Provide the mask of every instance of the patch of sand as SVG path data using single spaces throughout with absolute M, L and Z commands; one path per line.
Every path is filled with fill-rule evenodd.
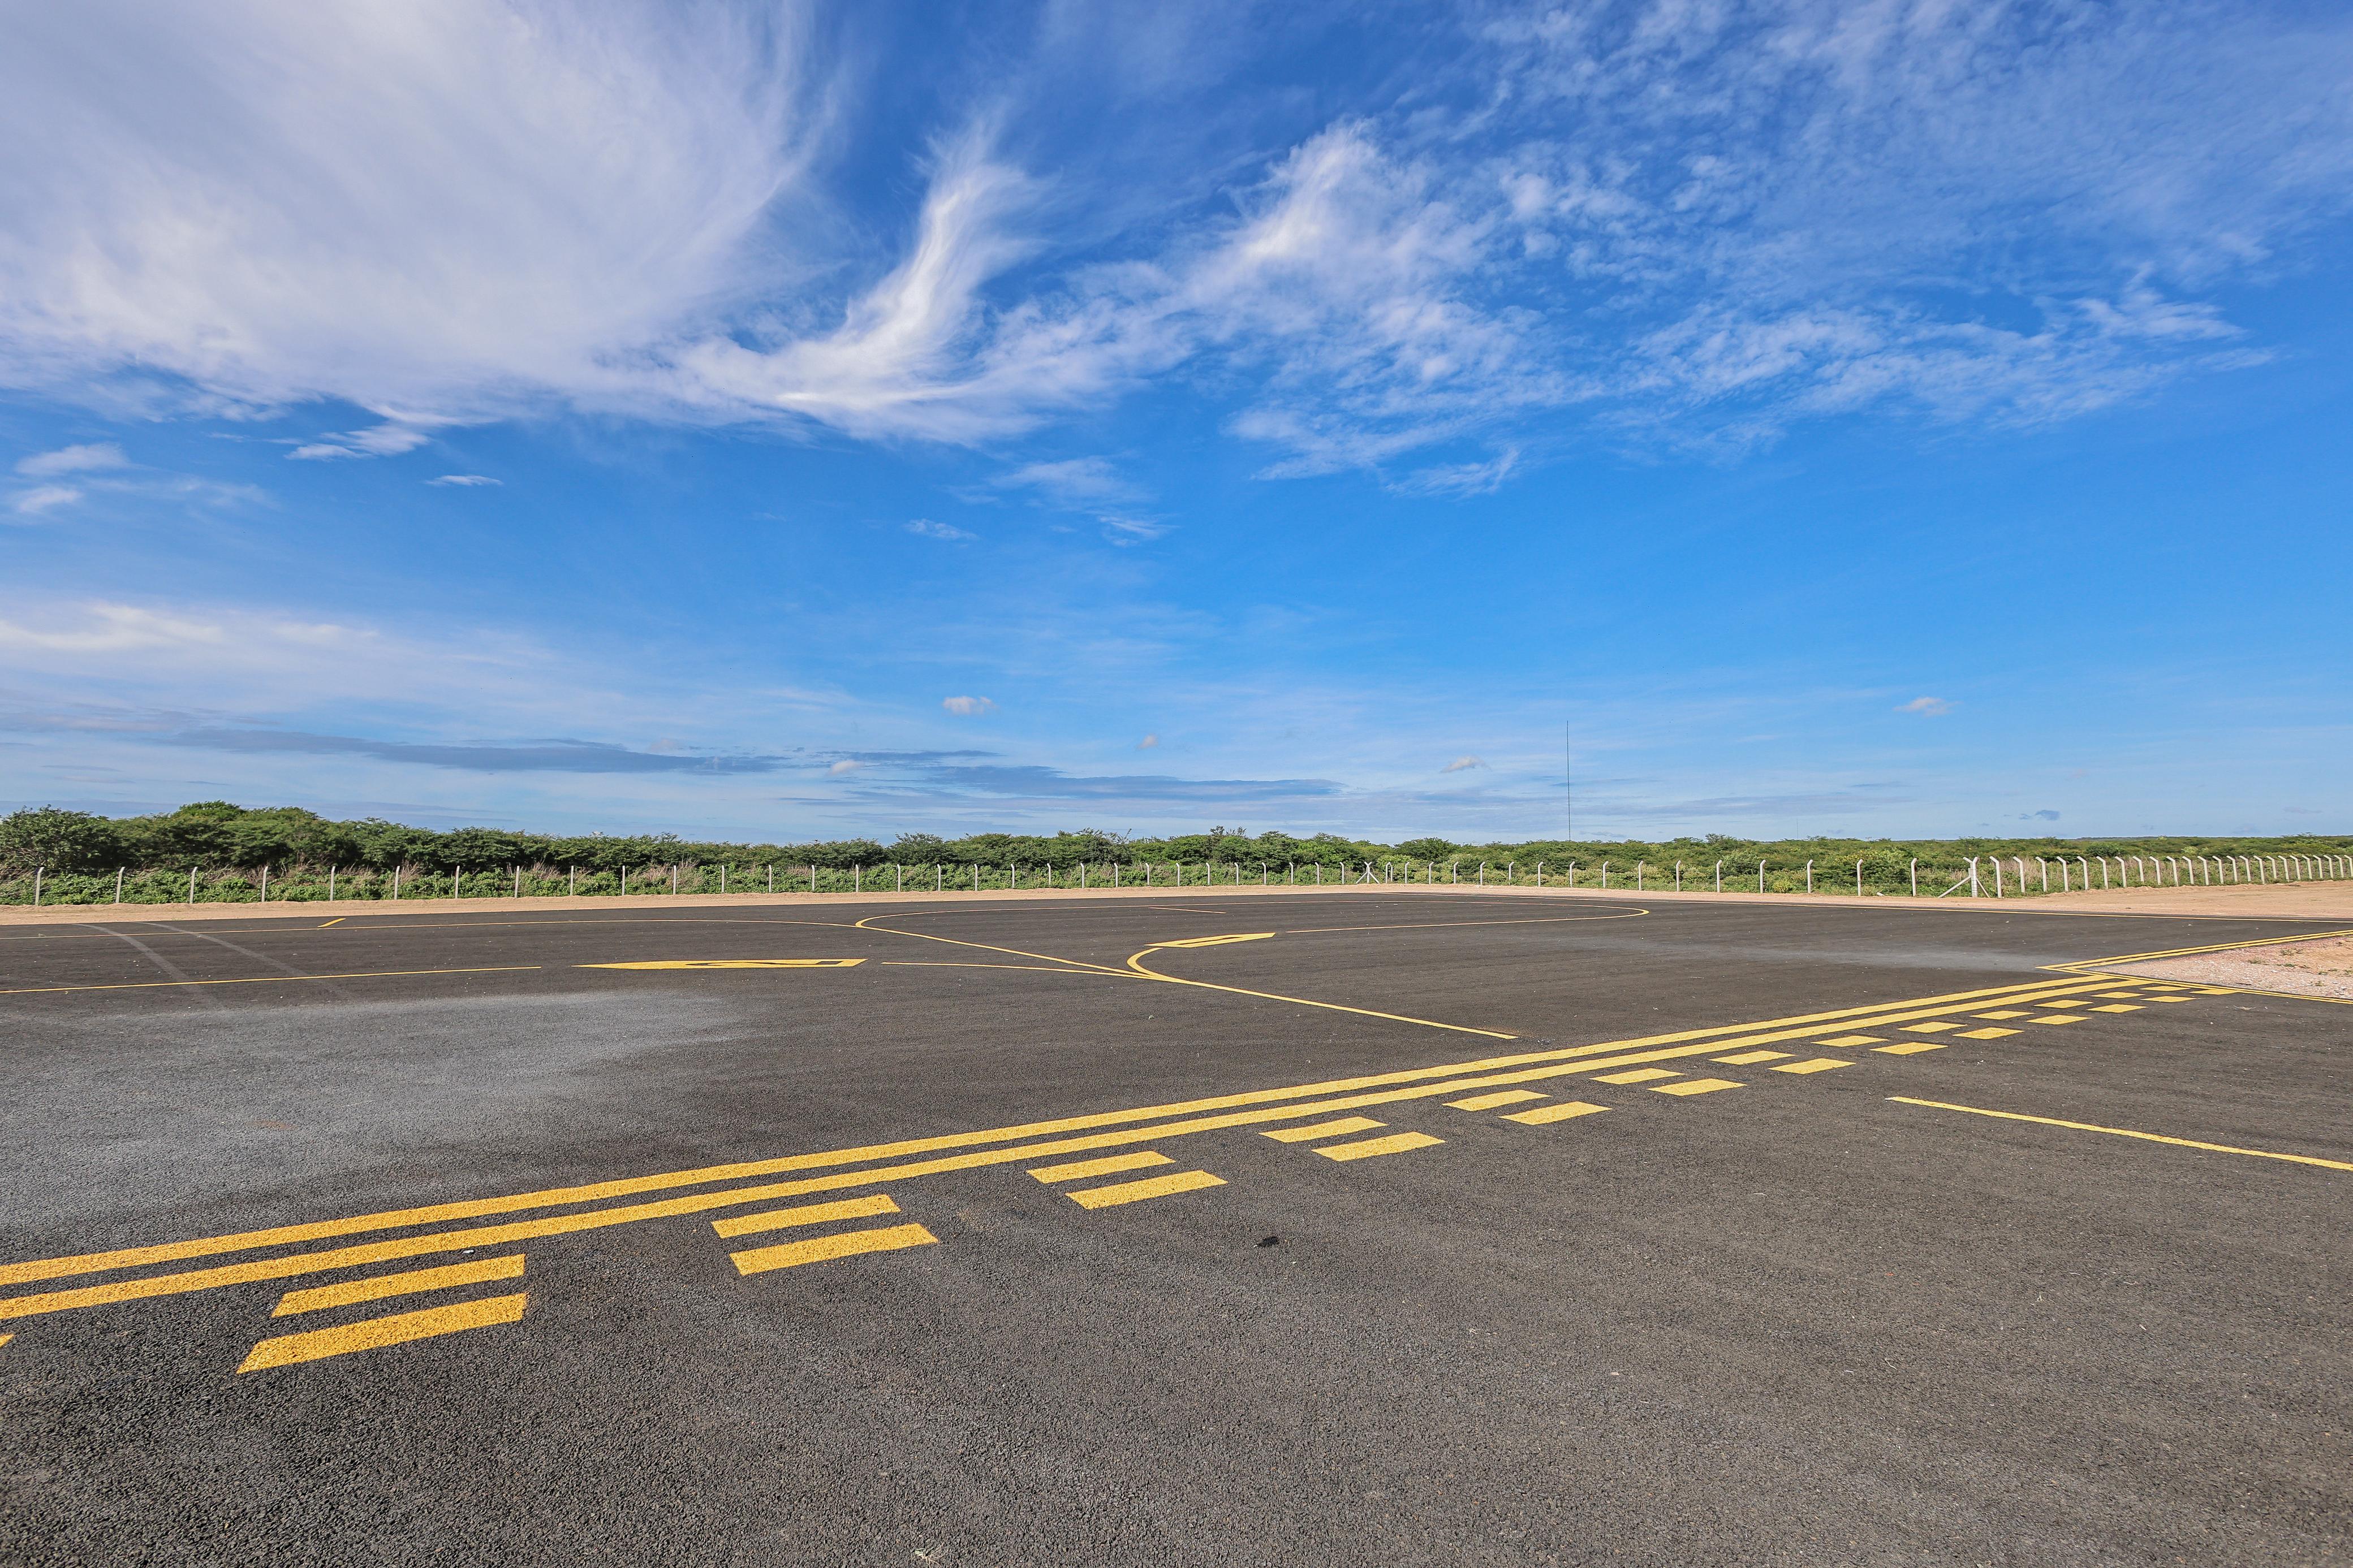
M 2157 978 L 2353 1001 L 2353 937 L 2286 943 L 2115 966 L 2115 971 Z

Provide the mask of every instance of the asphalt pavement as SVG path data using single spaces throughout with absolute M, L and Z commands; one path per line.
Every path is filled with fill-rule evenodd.
M 1265 897 L 418 914 L 9 928 L 0 940 L 0 1562 L 32 1564 L 2353 1563 L 2353 1118 L 2345 1005 L 2108 974 L 2100 961 L 2337 929 L 2238 919 L 1432 895 L 1371 889 Z

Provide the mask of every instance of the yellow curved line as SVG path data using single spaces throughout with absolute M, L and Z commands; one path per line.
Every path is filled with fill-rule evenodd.
M 1127 959 L 1127 968 L 1145 977 L 1165 983 L 1214 990 L 1419 1026 L 1499 1039 L 1516 1039 L 1515 1035 L 1315 1000 L 1173 976 L 1147 969 L 1139 962 L 1145 954 L 1159 949 L 1147 947 Z
M 1120 976 L 1122 972 L 1111 966 L 997 945 L 871 925 L 868 921 L 893 917 L 885 914 L 863 918 L 851 928 L 1014 955 L 1071 967 L 1078 970 Z
M 1305 934 L 1372 931 L 1440 929 L 1455 926 L 1482 926 L 1529 923 L 1555 923 L 1639 918 L 1652 913 L 1649 909 L 1638 909 L 1612 913 L 1566 917 L 1536 917 L 1513 920 L 1431 922 L 1389 925 L 1328 928 L 1295 928 L 1284 931 L 1279 934 Z

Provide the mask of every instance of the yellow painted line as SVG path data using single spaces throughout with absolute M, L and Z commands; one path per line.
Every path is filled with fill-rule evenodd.
M 341 923 L 349 917 L 336 917 L 322 923 L 317 929 L 325 929 Z
M 2047 982 L 1922 999 L 1891 1013 L 1884 1005 L 1467 1061 L 886 1143 L 749 1161 L 480 1199 L 470 1199 L 147 1246 L 0 1265 L 2 1285 L 576 1204 L 826 1166 L 845 1165 L 1242 1107 L 1272 1108 L 1181 1124 L 1185 1131 L 1201 1131 L 1556 1077 L 1605 1067 L 1806 1037 L 1866 1013 L 1884 1023 L 1998 994 L 2070 994 L 2111 982 L 2104 978 Z M 1034 1145 L 999 1154 L 931 1162 L 815 1181 L 791 1182 L 450 1232 L 0 1300 L 0 1319 L 168 1294 L 593 1228 L 843 1185 L 871 1184 L 890 1176 L 1035 1157 L 1045 1151 Z M 1163 1127 L 1065 1142 L 1068 1149 L 1175 1135 Z M 1592 1062 L 1582 1058 L 1643 1047 L 1662 1047 Z M 1276 1105 L 1331 1094 L 1354 1096 L 1345 1100 Z M 1424 1087 L 1384 1092 L 1388 1086 L 1418 1083 Z
M 2048 1015 L 2028 1018 L 2027 1022 L 2036 1025 L 2046 1026 L 2063 1026 L 2088 1020 L 2083 1016 L 2076 1015 Z
M 1786 1059 L 1791 1053 L 1768 1050 L 1755 1050 L 1711 1058 L 1715 1062 L 1727 1065 L 1747 1065 Z
M 1907 1032 L 1926 1034 L 1932 1034 L 1953 1030 L 1961 1026 L 1958 1023 L 1948 1021 L 1935 1021 L 1906 1025 L 1903 1026 Z
M 1271 931 L 1227 934 L 1168 941 L 1153 944 L 1153 949 L 1193 949 L 1271 939 L 1278 933 Z
M 1194 1170 L 1127 1183 L 1066 1192 L 1066 1195 L 1087 1209 L 1103 1208 L 1225 1184 L 1224 1179 L 1204 1171 Z
M 1040 1183 L 1051 1184 L 1175 1163 L 1167 1156 L 1154 1151 L 1141 1151 L 1129 1153 L 1031 1169 L 1027 1173 Z
M 1874 1048 L 1878 1054 L 1911 1055 L 1945 1048 L 1947 1044 L 1940 1042 L 1920 1041 L 1883 1046 Z
M 1652 1091 L 1680 1096 L 1699 1095 L 1744 1086 L 1737 1082 L 1717 1079 L 1694 1079 L 1675 1083 L 1652 1085 Z
M 1957 1037 L 1962 1038 L 1983 1040 L 2005 1037 L 2018 1034 L 2020 1030 L 1995 1026 L 1963 1031 Z
M 2016 1009 L 2005 1009 L 1972 1015 L 1976 1018 L 1989 1020 L 2007 1020 L 2023 1017 L 2030 1016 L 2024 1011 Z
M 640 971 L 825 969 L 854 967 L 868 961 L 862 958 L 787 958 L 784 959 L 707 960 L 656 961 L 580 964 L 577 968 Z
M 1291 928 L 1279 934 L 1314 934 L 1439 929 L 1459 927 L 1514 925 L 1538 923 L 1566 923 L 1643 918 L 1651 912 L 1645 909 L 1631 909 L 1574 916 L 1537 917 L 1481 921 L 1467 921 L 1354 926 L 1331 928 Z
M 2204 1151 L 2270 1159 L 2353 1173 L 2353 1163 L 2319 1157 L 2233 1146 L 2148 1132 L 1989 1109 L 1900 1097 L 1888 1097 L 1894 1102 L 2073 1130 L 2096 1132 Z
M 1641 1068 L 1629 1070 L 1601 1075 L 1595 1081 L 1617 1085 L 1630 1084 L 1678 1076 L 1673 1070 L 1657 1068 Z
M 1547 1079 L 1641 1061 L 1704 1053 L 1738 1040 L 1661 1049 L 1598 1061 L 1560 1061 L 1617 1047 L 1607 1044 L 1354 1079 L 1359 1085 L 1386 1085 L 1454 1071 L 1533 1060 L 1550 1064 L 1510 1072 L 1381 1089 L 1310 1103 L 1253 1109 L 988 1152 L 970 1153 L 471 1228 L 0 1300 L 0 1320 L 361 1265 L 438 1251 L 457 1251 L 729 1206 L 763 1199 L 880 1183 L 1197 1132 Z M 1009 1129 L 985 1133 L 954 1135 L 853 1152 L 786 1157 L 736 1169 L 740 1174 L 843 1163 L 858 1153 L 871 1157 L 1004 1141 Z M 1145 1112 L 1105 1112 L 1029 1128 L 1032 1133 L 1137 1121 Z M 1297 1095 L 1295 1089 L 1246 1092 L 1193 1105 L 1257 1104 Z M 605 1185 L 632 1191 L 680 1184 L 674 1178 L 644 1178 Z M 483 1201 L 482 1212 L 505 1212 L 526 1205 L 510 1199 Z M 50 1278 L 66 1259 L 14 1267 L 19 1270 L 40 1268 Z M 353 1222 L 325 1222 L 332 1234 L 347 1234 Z M 1749 1038 L 1778 1039 L 1810 1033 L 1800 1029 Z M 1351 1083 L 1342 1080 L 1315 1089 L 1345 1089 Z M 1725 1089 L 1739 1085 L 1712 1079 L 1700 1081 Z
M 1449 1108 L 1470 1111 L 1481 1111 L 1505 1104 L 1546 1098 L 1542 1092 L 1527 1089 L 1505 1089 L 1474 1096 L 1465 1099 L 1445 1102 Z
M 1803 1075 L 1816 1073 L 1852 1065 L 1852 1061 L 1843 1058 L 1814 1058 L 1783 1065 L 1770 1069 L 1777 1072 Z
M 900 1212 L 895 1201 L 888 1195 L 879 1194 L 857 1198 L 733 1216 L 712 1222 L 715 1234 L 723 1238 L 810 1225 Z
M 1349 1117 L 1308 1126 L 1277 1129 L 1261 1131 L 1261 1136 L 1284 1142 L 1293 1142 L 1382 1128 L 1386 1123 L 1366 1117 Z
M 516 1254 L 501 1258 L 367 1278 L 334 1285 L 289 1291 L 283 1295 L 271 1314 L 275 1318 L 391 1297 L 498 1279 L 519 1278 L 524 1273 L 524 1256 Z
M 1609 1107 L 1580 1101 L 1565 1101 L 1504 1115 L 1500 1120 L 1528 1125 L 1543 1125 L 1608 1110 Z
M 1344 1162 L 1391 1154 L 1440 1144 L 1445 1141 L 1425 1133 L 1409 1131 L 1360 1142 L 1324 1146 L 1312 1151 L 1329 1159 Z
M 1255 997 L 1448 1031 L 1508 1040 L 1519 1037 L 1510 1033 L 1482 1029 L 1382 1011 L 1174 976 L 1146 968 L 1139 961 L 1155 948 L 1146 948 L 1129 957 L 1127 967 L 1136 973 L 1159 982 Z
M 260 1341 L 237 1370 L 241 1373 L 519 1321 L 524 1313 L 527 1294 L 519 1294 L 403 1313 L 334 1328 L 311 1331 Z
M 12 1333 L 0 1333 L 0 1347 L 4 1347 L 16 1336 Z
M 2186 995 L 2157 995 L 2147 998 L 2151 1002 L 2170 1004 L 2179 1003 L 2186 1004 L 2194 1001 L 2196 997 Z
M 733 1253 L 730 1258 L 743 1276 L 878 1252 L 894 1250 L 937 1243 L 938 1238 L 920 1223 L 849 1232 Z
M 2096 993 L 2100 997 L 2117 1000 L 2136 1000 L 2141 997 L 2144 994 L 2138 991 L 2110 991 Z
M 1818 1047 L 1842 1047 L 1880 1044 L 1881 1037 L 1863 1035 L 1849 1035 L 1836 1037 L 1818 1040 L 1810 1042 Z
M 273 976 L 16 988 L 0 991 L 0 995 L 118 991 L 121 990 L 269 984 L 285 984 L 357 979 L 538 971 L 544 966 L 535 964 L 384 972 L 360 972 L 318 974 L 281 974 Z

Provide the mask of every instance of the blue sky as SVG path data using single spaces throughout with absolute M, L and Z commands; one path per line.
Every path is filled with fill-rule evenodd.
M 1562 6 L 659 5 L 154 6 L 95 1 L 13 11 L 0 89 L 0 801 L 130 813 L 213 796 L 419 822 L 777 838 L 1079 827 L 1556 837 L 1564 725 L 1577 750 L 1577 836 L 2346 831 L 2353 397 L 2353 16 L 2338 6 L 1665 0 Z

